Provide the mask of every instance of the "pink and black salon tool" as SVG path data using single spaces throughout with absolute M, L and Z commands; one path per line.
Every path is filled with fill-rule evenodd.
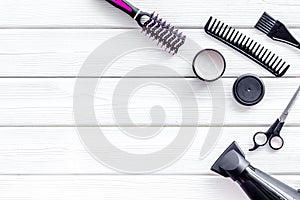
M 175 27 L 158 17 L 158 14 L 152 13 L 152 14 L 144 12 L 137 8 L 133 6 L 125 0 L 105 0 L 108 2 L 117 8 L 118 8 L 126 13 L 135 20 L 136 20 L 146 34 L 147 35 L 157 41 L 159 45 L 173 55 L 177 53 L 180 47 L 185 43 L 186 37 L 183 33 L 179 33 L 179 31 L 175 29 Z

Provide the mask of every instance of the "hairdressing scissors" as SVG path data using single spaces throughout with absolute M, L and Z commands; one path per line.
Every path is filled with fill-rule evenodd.
M 254 143 L 254 147 L 248 151 L 254 151 L 260 147 L 267 145 L 269 142 L 269 146 L 274 150 L 280 150 L 284 145 L 284 141 L 280 134 L 281 130 L 283 127 L 285 123 L 285 121 L 289 113 L 297 98 L 300 91 L 300 86 L 299 86 L 296 92 L 286 108 L 282 114 L 269 129 L 267 132 L 259 132 L 254 135 L 253 139 Z

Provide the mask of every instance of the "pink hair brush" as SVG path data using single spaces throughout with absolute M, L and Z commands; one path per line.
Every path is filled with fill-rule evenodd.
M 142 28 L 143 32 L 151 38 L 157 41 L 159 45 L 173 55 L 177 53 L 180 47 L 185 43 L 186 37 L 183 33 L 179 33 L 179 31 L 173 26 L 157 16 L 155 13 L 150 14 L 142 11 L 124 0 L 105 0 L 117 8 L 123 11 L 133 18 Z

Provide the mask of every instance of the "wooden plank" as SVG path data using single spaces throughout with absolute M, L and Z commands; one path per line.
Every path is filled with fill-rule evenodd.
M 24 28 L 31 27 L 95 27 L 99 28 L 106 27 L 137 27 L 135 22 L 120 11 L 110 6 L 107 2 L 95 0 L 88 1 L 84 0 L 75 0 L 71 2 L 67 0 L 55 0 L 51 1 L 43 0 L 38 1 L 30 0 L 21 0 L 17 1 L 1 0 L 0 7 L 4 8 L 0 15 L 0 21 L 1 27 L 20 27 Z M 216 0 L 212 0 L 208 2 L 204 1 L 194 1 L 187 3 L 180 1 L 171 1 L 173 2 L 156 0 L 152 1 L 147 1 L 131 0 L 132 3 L 145 11 L 151 12 L 156 11 L 167 20 L 173 23 L 177 26 L 192 27 L 196 27 L 203 26 L 211 15 L 219 17 L 226 22 L 236 25 L 243 26 L 253 26 L 264 11 L 268 11 L 277 18 L 288 23 L 291 26 L 299 26 L 300 23 L 297 17 L 300 6 L 299 1 L 289 0 L 256 0 L 252 1 L 242 0 L 232 0 L 229 2 Z
M 0 62 L 1 66 L 0 77 L 33 77 L 55 77 L 59 76 L 68 77 L 80 76 L 79 71 L 87 58 L 96 48 L 100 46 L 106 41 L 122 33 L 126 33 L 129 29 L 119 30 L 92 30 L 88 29 L 82 30 L 59 30 L 43 29 L 25 30 L 22 29 L 18 30 L 0 30 L 0 40 L 2 45 L 0 47 Z M 146 37 L 144 42 L 155 49 L 149 50 L 142 50 L 128 53 L 115 61 L 103 74 L 88 73 L 84 76 L 99 76 L 116 77 L 125 76 L 130 72 L 138 67 L 146 65 L 155 65 L 159 64 L 173 69 L 180 76 L 188 77 L 195 76 L 192 71 L 190 63 L 178 56 L 172 58 L 149 40 Z M 226 46 L 205 34 L 203 30 L 185 30 L 185 33 L 201 47 L 193 47 L 186 45 L 182 51 L 186 54 L 194 55 L 203 48 L 215 48 L 224 54 L 227 62 L 227 68 L 225 76 L 237 76 L 247 73 L 251 73 L 263 76 L 273 76 L 270 73 L 255 63 Z M 242 31 L 274 52 L 292 66 L 285 76 L 300 76 L 299 59 L 299 52 L 295 49 L 286 45 L 274 42 L 256 30 L 247 29 Z M 170 75 L 159 72 L 155 69 L 149 67 L 140 75 L 153 77 Z M 135 34 L 126 41 L 118 43 L 121 47 L 129 41 L 135 41 L 137 37 L 143 41 L 144 37 L 137 30 Z M 102 65 L 101 61 L 94 61 L 101 70 L 107 65 Z M 294 30 L 296 36 L 300 37 L 300 28 Z M 104 57 L 100 52 L 99 58 Z M 192 61 L 192 56 L 188 60 Z
M 107 166 L 95 160 L 93 156 L 85 148 L 81 141 L 76 128 L 66 127 L 44 127 L 40 128 L 24 127 L 17 128 L 0 128 L 0 175 L 20 174 L 31 175 L 37 175 L 41 174 L 50 175 L 61 174 L 59 175 L 78 174 L 95 175 L 104 174 L 120 174 Z M 236 140 L 246 154 L 247 159 L 251 162 L 253 166 L 258 167 L 269 173 L 279 175 L 296 174 L 300 174 L 299 168 L 297 167 L 300 162 L 299 154 L 300 150 L 299 144 L 299 127 L 285 127 L 282 131 L 282 135 L 285 140 L 285 145 L 283 149 L 277 152 L 271 151 L 268 147 L 262 148 L 255 152 L 248 152 L 247 150 L 252 147 L 252 135 L 258 131 L 265 131 L 268 127 L 232 127 L 228 128 L 224 128 L 215 147 L 211 149 L 211 153 L 205 158 L 200 158 L 200 153 L 205 139 L 210 130 L 209 128 L 198 128 L 196 134 L 194 141 L 183 157 L 170 166 L 154 173 L 160 175 L 183 174 L 211 175 L 210 167 L 227 147 Z M 123 127 L 115 128 L 111 127 L 101 128 L 103 133 L 113 145 L 122 150 L 135 154 L 148 154 L 162 150 L 164 148 L 172 142 L 179 132 L 179 128 L 173 127 L 165 127 L 157 136 L 147 140 L 140 140 L 129 137 L 122 132 Z M 111 161 L 117 160 L 122 162 L 122 156 L 112 156 Z M 168 158 L 169 153 L 160 153 L 161 158 Z M 145 131 L 149 133 L 153 132 L 155 128 L 146 128 Z M 109 151 L 103 150 L 103 153 L 109 154 Z M 119 170 L 123 170 L 120 166 Z
M 126 200 L 144 200 L 163 199 L 167 200 L 180 199 L 192 200 L 201 199 L 220 200 L 218 199 L 244 200 L 248 199 L 238 186 L 232 181 L 217 177 L 201 176 L 91 176 L 5 176 L 1 176 L 1 186 L 0 190 L 1 194 L 0 199 L 7 200 L 29 199 L 34 200 L 44 199 L 47 200 L 53 199 L 62 200 L 74 200 L 89 199 L 94 200 L 98 199 L 117 200 L 121 199 Z M 299 176 L 279 176 L 278 178 L 295 188 L 300 185 Z
M 299 85 L 299 80 L 295 78 L 278 79 L 268 78 L 263 79 L 266 86 L 266 92 L 264 100 L 258 105 L 247 108 L 237 104 L 232 95 L 232 87 L 235 79 L 230 78 L 222 79 L 222 81 L 207 85 L 198 79 L 164 78 L 136 78 L 122 79 L 114 78 L 100 79 L 95 95 L 91 94 L 87 91 L 80 91 L 78 95 L 73 93 L 76 79 L 52 78 L 10 78 L 8 79 L 0 79 L 0 126 L 7 126 L 89 126 L 114 126 L 118 125 L 123 126 L 160 126 L 164 125 L 169 126 L 194 126 L 221 125 L 230 126 L 269 125 L 280 115 Z M 75 123 L 73 103 L 80 101 L 84 106 L 90 99 L 94 99 L 95 113 L 98 123 L 86 118 Z M 288 117 L 287 124 L 292 125 L 299 125 L 300 107 L 299 100 Z M 150 110 L 156 106 L 160 106 L 165 112 L 165 119 L 151 121 Z M 80 79 L 84 88 L 93 87 L 95 79 Z M 164 116 L 161 110 L 155 109 L 152 117 Z M 212 116 L 222 116 L 226 119 L 212 120 Z M 128 89 L 138 87 L 134 92 Z

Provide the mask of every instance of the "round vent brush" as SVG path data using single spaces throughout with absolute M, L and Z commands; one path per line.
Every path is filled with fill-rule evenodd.
M 179 48 L 185 43 L 186 36 L 181 33 L 173 26 L 162 19 L 158 17 L 158 15 L 154 13 L 150 14 L 151 13 L 144 12 L 137 8 L 133 6 L 129 3 L 124 0 L 105 0 L 109 3 L 123 11 L 136 20 L 138 24 L 142 27 L 143 32 L 151 38 L 157 41 L 159 45 L 171 54 L 174 55 L 178 52 Z

